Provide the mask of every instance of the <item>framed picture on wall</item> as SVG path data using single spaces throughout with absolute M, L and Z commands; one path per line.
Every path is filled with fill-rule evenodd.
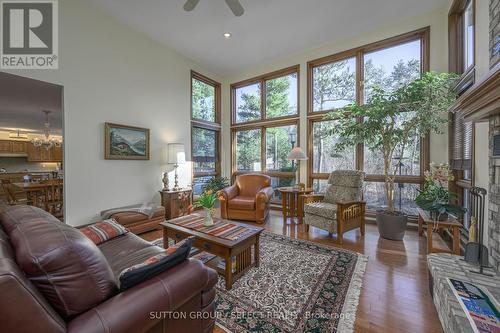
M 111 123 L 105 123 L 105 159 L 120 160 L 150 160 L 150 131 L 149 129 Z

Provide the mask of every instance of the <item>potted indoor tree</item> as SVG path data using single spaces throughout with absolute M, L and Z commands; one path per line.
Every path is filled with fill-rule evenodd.
M 385 184 L 385 191 L 387 206 L 385 210 L 378 211 L 376 218 L 379 231 L 382 237 L 395 240 L 402 240 L 406 229 L 407 217 L 404 213 L 395 211 L 394 203 L 395 183 L 398 168 L 394 167 L 391 162 L 396 159 L 402 161 L 405 149 L 417 137 L 423 137 L 430 133 L 441 134 L 445 123 L 447 123 L 447 111 L 456 98 L 456 94 L 453 88 L 456 82 L 456 75 L 443 73 L 427 72 L 419 78 L 393 91 L 385 91 L 377 87 L 373 88 L 366 103 L 362 105 L 354 104 L 328 113 L 326 118 L 338 122 L 331 131 L 341 139 L 335 148 L 337 153 L 361 143 L 367 148 L 374 152 L 379 152 L 383 158 L 383 168 Z

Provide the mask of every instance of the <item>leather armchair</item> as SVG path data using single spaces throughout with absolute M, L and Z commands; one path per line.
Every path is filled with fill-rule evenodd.
M 222 218 L 228 219 L 239 220 L 254 221 L 258 223 L 264 223 L 269 213 L 269 205 L 274 191 L 271 185 L 271 177 L 261 174 L 246 174 L 237 176 L 234 185 L 227 187 L 219 192 L 219 198 L 221 205 L 221 212 Z

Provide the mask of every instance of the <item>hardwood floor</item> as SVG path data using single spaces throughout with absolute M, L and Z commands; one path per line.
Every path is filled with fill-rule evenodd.
M 367 224 L 365 238 L 360 237 L 359 229 L 344 234 L 344 241 L 342 246 L 336 245 L 336 236 L 329 237 L 327 232 L 311 227 L 310 233 L 305 233 L 303 225 L 284 225 L 280 212 L 273 211 L 264 228 L 275 233 L 284 234 L 293 238 L 304 239 L 327 245 L 340 247 L 362 253 L 369 257 L 359 303 L 355 326 L 355 332 L 364 333 L 364 332 L 433 333 L 443 332 L 433 303 L 428 290 L 426 254 L 426 246 L 425 239 L 419 237 L 416 230 L 408 230 L 403 242 L 391 241 L 380 238 L 376 226 L 372 224 Z M 160 230 L 141 235 L 144 239 L 153 240 L 161 237 Z M 224 333 L 222 329 L 216 328 L 213 332 Z

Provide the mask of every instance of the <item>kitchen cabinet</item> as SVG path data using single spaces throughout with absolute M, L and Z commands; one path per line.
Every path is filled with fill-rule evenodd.
M 17 141 L 11 141 L 11 150 L 13 154 L 27 154 L 27 142 Z
M 62 147 L 53 147 L 47 150 L 43 147 L 36 147 L 31 143 L 27 143 L 27 152 L 28 158 L 26 159 L 30 162 L 62 162 Z
M 27 145 L 28 143 L 24 141 L 4 140 L 0 140 L 0 154 L 5 155 L 11 156 L 12 155 L 24 155 L 24 157 L 27 153 Z

